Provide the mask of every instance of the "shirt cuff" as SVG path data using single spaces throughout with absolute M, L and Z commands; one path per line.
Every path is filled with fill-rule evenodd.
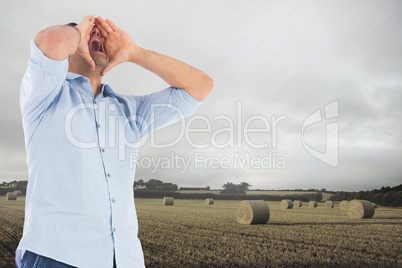
M 68 56 L 66 59 L 59 61 L 48 58 L 43 52 L 39 49 L 34 40 L 31 40 L 31 51 L 30 60 L 29 58 L 30 63 L 37 65 L 40 69 L 48 73 L 52 73 L 55 74 L 60 73 L 67 72 L 68 68 Z

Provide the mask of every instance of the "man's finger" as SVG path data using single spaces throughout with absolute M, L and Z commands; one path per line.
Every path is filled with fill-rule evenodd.
M 85 16 L 84 19 L 85 20 L 86 19 L 90 21 L 92 21 L 96 18 L 92 15 L 87 15 L 89 16 Z
M 99 22 L 98 19 L 98 17 L 95 21 L 95 25 L 100 31 L 102 35 L 102 36 L 106 37 L 108 34 L 106 31 Z
M 104 21 L 101 17 L 97 17 L 97 20 L 106 32 L 109 33 L 113 32 L 113 30 L 109 24 Z
M 108 25 L 114 30 L 112 31 L 116 31 L 120 29 L 110 20 L 106 19 L 106 23 L 110 24 Z
M 90 54 L 88 53 L 83 53 L 82 56 L 89 66 L 92 71 L 96 70 L 95 69 L 95 63 Z

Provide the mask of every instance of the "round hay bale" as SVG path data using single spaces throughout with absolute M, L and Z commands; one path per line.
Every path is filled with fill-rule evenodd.
M 348 200 L 344 200 L 340 202 L 339 206 L 341 210 L 347 210 L 349 205 L 349 201 Z
M 17 194 L 17 196 L 21 196 L 22 194 L 22 192 L 18 190 L 16 190 L 13 192 Z
M 375 210 L 371 202 L 364 200 L 353 200 L 349 203 L 348 210 L 347 214 L 348 212 L 349 217 L 357 219 L 366 218 L 372 218 L 374 214 Z
M 376 203 L 372 203 L 373 206 L 376 210 L 377 208 L 378 207 Z
M 242 224 L 265 224 L 268 222 L 270 215 L 269 207 L 268 206 L 265 202 L 260 200 L 255 200 L 257 201 L 242 201 L 238 203 L 236 210 L 236 221 Z
M 294 200 L 296 201 L 293 201 L 294 206 L 297 207 L 302 207 L 302 202 L 298 200 Z
M 211 198 L 206 198 L 205 203 L 207 205 L 214 205 L 214 200 Z
M 163 205 L 174 205 L 174 198 L 172 197 L 164 197 L 163 200 Z
M 334 206 L 334 202 L 329 200 L 328 199 L 325 203 L 325 207 L 326 206 L 329 208 L 333 208 Z
M 290 200 L 282 200 L 280 204 L 281 208 L 286 209 L 292 209 L 293 207 L 293 202 Z
M 310 201 L 308 206 L 311 208 L 314 208 L 318 206 L 317 202 L 315 201 Z
M 17 200 L 17 194 L 13 192 L 8 192 L 6 195 L 6 200 Z

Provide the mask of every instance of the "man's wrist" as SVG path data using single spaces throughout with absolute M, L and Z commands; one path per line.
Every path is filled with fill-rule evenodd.
M 139 64 L 142 58 L 143 58 L 146 51 L 146 50 L 138 46 L 134 46 L 131 51 L 129 59 L 130 62 L 137 64 Z

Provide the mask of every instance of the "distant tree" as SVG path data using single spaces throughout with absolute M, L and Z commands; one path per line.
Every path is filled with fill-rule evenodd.
M 363 200 L 367 199 L 366 197 L 366 193 L 363 191 L 358 191 L 360 192 L 356 193 L 356 199 Z
M 391 189 L 391 187 L 389 186 L 385 187 L 382 187 L 380 190 L 381 192 L 386 193 L 390 191 Z
M 134 187 L 144 187 L 145 185 L 145 183 L 143 179 L 139 179 L 139 180 L 134 182 Z
M 151 179 L 146 182 L 140 179 L 134 183 L 134 187 L 144 187 L 145 185 L 146 190 L 168 191 L 175 191 L 179 188 L 178 187 L 176 184 L 170 183 L 166 183 L 160 180 L 155 179 Z
M 241 192 L 245 192 L 244 193 L 249 190 L 249 188 L 251 185 L 249 183 L 245 182 L 241 182 L 239 186 L 238 186 Z
M 210 186 L 208 186 L 207 185 L 206 190 L 210 190 Z
M 26 187 L 28 182 L 29 181 L 18 181 L 17 184 L 18 187 Z
M 242 182 L 239 184 L 234 184 L 230 182 L 227 183 L 223 185 L 223 189 L 221 192 L 221 193 L 226 194 L 244 194 L 249 190 L 250 184 L 246 182 Z
M 399 192 L 394 191 L 390 191 L 386 193 L 385 193 L 382 199 L 382 200 L 381 204 L 385 206 L 393 206 L 395 207 L 401 204 L 400 202 L 402 201 L 402 200 L 397 200 L 402 196 L 400 193 L 398 199 L 398 194 Z
M 169 183 L 164 183 L 162 187 L 162 190 L 173 191 L 179 190 L 177 189 L 179 188 L 177 184 Z
M 321 192 L 318 192 L 314 194 L 314 200 L 312 201 L 317 201 L 318 202 L 322 201 L 323 196 Z
M 149 181 L 145 183 L 146 188 L 149 189 L 155 189 L 161 186 L 163 186 L 163 181 L 155 179 L 149 179 L 151 180 L 147 180 Z

